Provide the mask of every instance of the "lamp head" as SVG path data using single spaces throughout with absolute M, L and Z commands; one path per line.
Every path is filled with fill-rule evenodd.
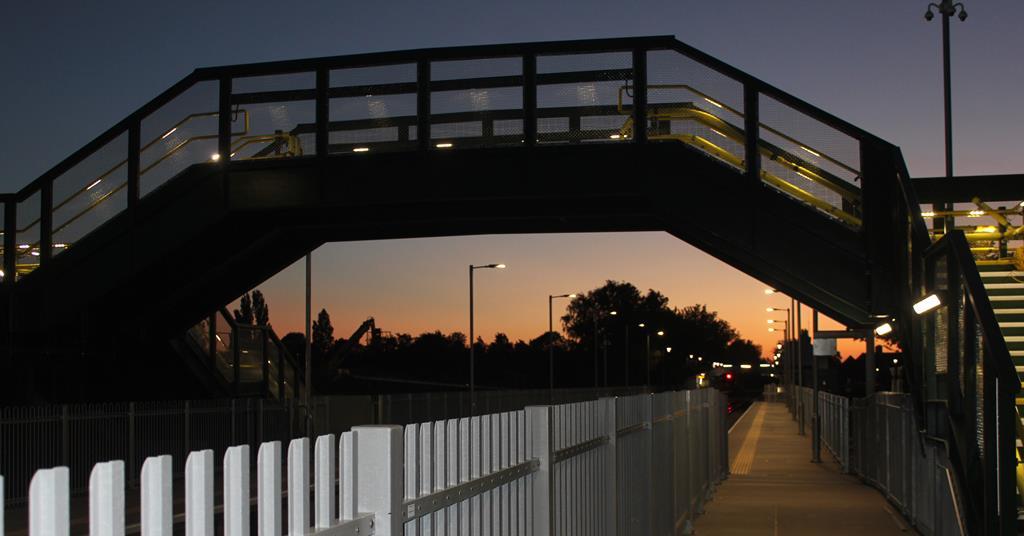
M 968 16 L 964 8 L 961 6 L 958 16 L 958 17 L 962 22 L 966 20 Z
M 933 12 L 931 10 L 929 6 L 929 8 L 924 15 L 925 21 L 929 21 L 933 20 L 934 16 Z

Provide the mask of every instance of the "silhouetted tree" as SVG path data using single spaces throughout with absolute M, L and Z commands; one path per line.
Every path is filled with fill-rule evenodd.
M 330 349 L 334 343 L 334 339 L 333 334 L 334 330 L 328 312 L 323 308 L 318 314 L 317 319 L 313 322 L 311 330 L 311 351 L 314 359 L 322 358 L 328 355 Z
M 240 308 L 234 310 L 233 315 L 235 320 L 238 324 L 249 325 L 253 325 L 255 318 L 250 295 L 247 291 L 240 299 Z
M 269 316 L 269 308 L 261 291 L 255 289 L 252 293 L 251 304 L 252 314 L 255 325 L 270 327 Z

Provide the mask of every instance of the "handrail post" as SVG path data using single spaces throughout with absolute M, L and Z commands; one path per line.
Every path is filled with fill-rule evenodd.
M 998 475 L 1000 494 L 1000 511 L 1004 514 L 999 516 L 1001 524 L 1000 533 L 1007 536 L 1017 534 L 1017 515 L 1007 515 L 1007 513 L 1017 513 L 1017 501 L 1015 476 L 1017 463 L 1016 454 L 1016 424 L 1014 420 L 1018 418 L 1015 405 L 1014 394 L 1006 391 L 999 377 L 996 382 L 998 413 L 998 438 L 1005 438 L 997 444 L 998 458 L 1003 466 L 998 468 Z M 1017 381 L 1016 377 L 1011 381 Z
M 744 156 L 746 172 L 750 184 L 758 184 L 760 180 L 760 155 L 758 150 L 759 128 L 759 92 L 747 81 L 744 85 L 744 143 Z
M 44 181 L 40 192 L 41 196 L 40 213 L 39 261 L 41 265 L 46 264 L 52 257 L 52 211 L 53 179 Z
M 647 122 L 647 57 L 645 49 L 639 48 L 634 50 L 632 54 L 633 74 L 634 85 L 633 90 L 633 99 L 634 115 L 633 119 L 634 143 L 646 143 L 648 139 Z
M 328 92 L 330 83 L 329 80 L 329 72 L 325 67 L 320 67 L 316 71 L 315 129 L 316 133 L 315 143 L 316 151 L 316 155 L 321 158 L 326 157 L 328 153 L 329 129 L 329 105 Z
M 537 100 L 536 67 L 537 63 L 535 54 L 525 54 L 523 58 L 522 72 L 523 76 L 523 128 L 524 144 L 528 147 L 536 146 L 537 140 Z
M 430 126 L 431 102 L 430 79 L 431 74 L 429 60 L 418 60 L 417 65 L 417 143 L 419 149 L 424 151 L 429 149 L 430 137 Z
M 222 76 L 219 81 L 219 104 L 218 127 L 218 153 L 220 156 L 220 162 L 226 162 L 230 160 L 231 134 L 231 103 L 232 79 L 227 76 Z
M 4 272 L 4 283 L 11 286 L 17 278 L 16 270 L 17 250 L 17 203 L 12 196 L 4 202 L 4 240 L 3 244 L 4 248 L 3 268 Z

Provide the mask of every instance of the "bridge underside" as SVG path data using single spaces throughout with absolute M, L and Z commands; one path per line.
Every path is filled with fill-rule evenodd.
M 80 355 L 104 348 L 118 348 L 119 359 L 137 358 L 146 341 L 161 341 L 180 333 L 205 316 L 326 242 L 508 233 L 666 231 L 758 279 L 783 290 L 842 322 L 857 326 L 868 323 L 869 283 L 860 234 L 764 186 L 746 184 L 746 176 L 679 143 L 552 147 L 316 157 L 250 165 L 239 163 L 226 172 L 214 163 L 197 165 L 141 201 L 138 211 L 122 214 L 19 283 L 9 298 L 19 303 L 19 314 L 12 319 L 15 354 Z M 121 218 L 134 218 L 133 225 L 118 225 Z

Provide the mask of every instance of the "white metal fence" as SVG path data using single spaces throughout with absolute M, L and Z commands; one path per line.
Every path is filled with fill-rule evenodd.
M 125 460 L 129 488 L 137 488 L 142 461 L 153 455 L 168 454 L 181 460 L 191 451 L 212 450 L 217 458 L 222 457 L 228 447 L 247 443 L 254 452 L 262 443 L 276 440 L 286 444 L 293 438 L 306 435 L 307 420 L 315 433 L 348 431 L 352 426 L 366 424 L 403 424 L 465 416 L 471 413 L 468 392 L 421 392 L 423 393 L 313 397 L 308 409 L 293 399 L 279 401 L 254 399 L 140 402 L 0 408 L 0 473 L 6 477 L 5 488 L 0 490 L 9 506 L 27 501 L 29 481 L 38 469 L 59 466 L 69 467 L 72 494 L 87 492 L 91 466 L 99 462 L 114 459 Z M 477 394 L 478 412 L 484 414 L 520 409 L 531 404 L 563 403 L 637 393 L 643 388 L 481 391 Z M 184 466 L 173 467 L 175 479 L 184 477 Z
M 288 442 L 286 472 L 282 474 L 282 441 L 259 444 L 254 461 L 248 444 L 226 448 L 220 465 L 221 495 L 215 495 L 216 462 L 213 450 L 191 451 L 184 461 L 183 504 L 175 516 L 173 456 L 150 456 L 142 462 L 137 520 L 142 536 L 170 535 L 179 521 L 188 535 L 214 535 L 214 512 L 223 520 L 223 535 L 348 535 L 567 535 L 666 535 L 679 533 L 697 516 L 715 484 L 727 474 L 726 400 L 718 391 L 709 389 L 603 399 L 555 406 L 530 406 L 522 410 L 409 425 L 358 426 L 339 435 L 320 435 L 312 446 L 306 437 Z M 120 460 L 95 464 L 89 476 L 88 531 L 91 536 L 123 536 L 126 520 L 126 464 Z M 70 468 L 58 467 L 36 471 L 29 487 L 29 535 L 60 536 L 70 534 Z

